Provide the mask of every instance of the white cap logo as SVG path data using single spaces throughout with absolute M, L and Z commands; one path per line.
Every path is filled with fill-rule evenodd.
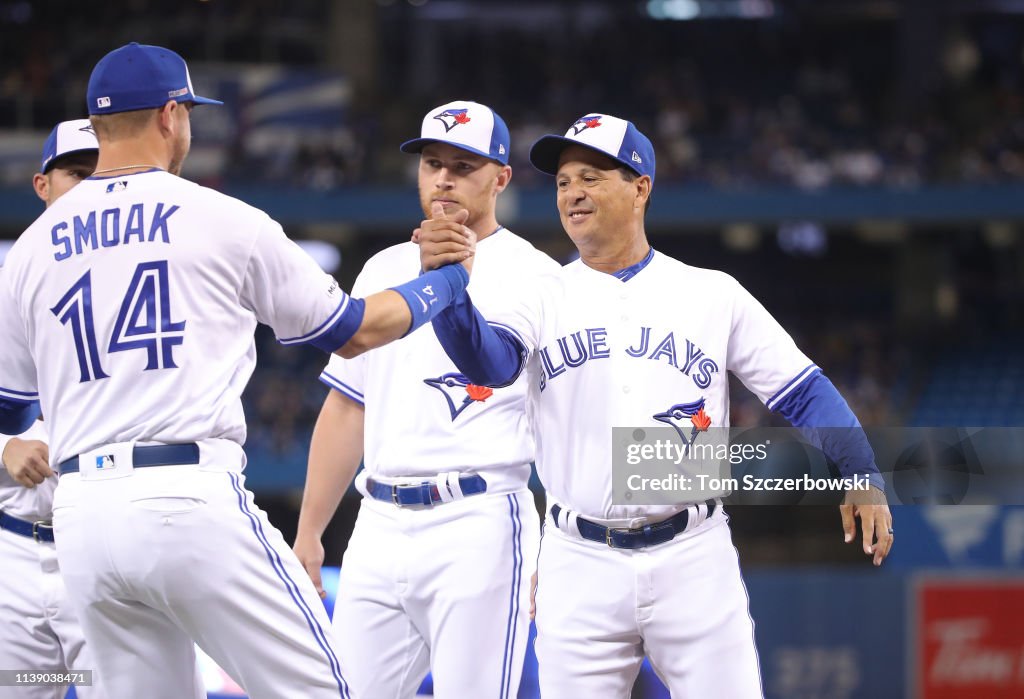
M 109 97 L 98 97 L 97 100 L 97 108 L 105 108 L 111 106 L 111 101 Z

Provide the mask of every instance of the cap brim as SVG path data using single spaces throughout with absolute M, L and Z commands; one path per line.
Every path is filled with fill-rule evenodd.
M 575 144 L 583 145 L 577 141 L 561 136 L 550 134 L 542 137 L 536 141 L 530 149 L 529 158 L 534 168 L 545 174 L 553 175 L 557 173 L 560 155 L 563 150 L 570 145 Z
M 434 143 L 443 143 L 489 159 L 502 164 L 502 162 L 489 153 L 476 149 L 461 143 L 432 138 L 420 138 L 407 141 L 401 144 L 400 148 L 401 152 L 416 154 L 420 153 L 425 146 Z
M 195 104 L 218 105 L 222 105 L 225 104 L 221 101 L 203 97 L 197 95 L 193 95 L 191 101 Z
M 542 137 L 535 142 L 531 148 L 529 156 L 532 165 L 541 172 L 550 175 L 557 175 L 561 153 L 569 146 L 580 146 L 596 153 L 631 170 L 639 175 L 642 174 L 629 162 L 611 155 L 605 151 L 601 149 L 571 138 L 551 134 Z
M 93 152 L 98 153 L 98 148 L 94 147 L 88 147 L 69 150 L 53 157 L 46 163 L 42 172 L 44 174 L 55 168 L 60 161 L 69 156 L 81 153 Z

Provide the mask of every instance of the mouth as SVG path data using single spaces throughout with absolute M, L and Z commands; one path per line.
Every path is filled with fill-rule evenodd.
M 576 209 L 572 209 L 567 214 L 567 219 L 571 222 L 576 223 L 584 221 L 594 213 L 590 210 Z
M 441 198 L 436 198 L 431 201 L 434 202 L 439 203 L 446 208 L 451 207 L 460 206 L 459 202 L 451 199 Z

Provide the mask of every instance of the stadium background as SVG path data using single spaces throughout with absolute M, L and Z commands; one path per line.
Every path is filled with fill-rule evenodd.
M 576 0 L 567 2 L 436 0 L 250 1 L 140 0 L 105 3 L 0 1 L 0 253 L 41 210 L 29 184 L 45 134 L 59 120 L 85 116 L 84 93 L 90 67 L 107 51 L 132 40 L 169 46 L 189 59 L 196 89 L 228 103 L 193 113 L 194 146 L 184 175 L 268 210 L 348 288 L 371 253 L 406 238 L 420 218 L 415 192 L 415 160 L 398 152 L 428 107 L 461 97 L 487 103 L 503 114 L 512 131 L 513 186 L 502 198 L 499 219 L 564 262 L 573 251 L 557 220 L 550 184 L 525 161 L 528 147 L 539 134 L 559 131 L 587 110 L 631 118 L 654 140 L 659 175 L 647 227 L 652 246 L 691 264 L 720 268 L 739 278 L 789 330 L 839 387 L 866 426 L 981 426 L 1019 428 L 1024 422 L 1024 2 L 1018 0 Z M 1001 504 L 955 505 L 933 488 L 931 496 L 894 510 L 897 544 L 886 566 L 876 571 L 854 546 L 843 546 L 835 507 L 733 507 L 730 514 L 751 598 L 767 697 L 774 699 L 1024 697 L 1024 492 L 1009 491 Z M 250 486 L 289 540 L 294 534 L 310 431 L 326 390 L 315 380 L 325 358 L 316 352 L 282 348 L 261 328 L 258 367 L 246 395 Z M 337 565 L 357 510 L 358 496 L 350 491 L 325 539 L 329 565 Z M 732 424 L 773 424 L 773 417 L 739 385 L 733 395 Z M 636 698 L 668 696 L 646 671 L 637 683 Z M 679 305 L 700 303 L 700 290 L 678 288 Z M 210 669 L 211 689 L 222 680 Z

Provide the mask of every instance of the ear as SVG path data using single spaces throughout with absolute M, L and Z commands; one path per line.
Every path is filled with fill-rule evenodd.
M 634 210 L 643 210 L 651 194 L 652 186 L 651 178 L 647 174 L 635 179 L 634 184 L 636 188 L 636 195 L 634 201 Z
M 49 176 L 41 173 L 36 173 L 33 178 L 32 182 L 34 191 L 43 202 L 47 202 L 48 198 L 50 185 L 49 180 Z
M 507 188 L 511 180 L 512 174 L 512 168 L 505 164 L 498 173 L 496 180 L 495 194 L 499 194 Z
M 177 127 L 175 120 L 176 114 L 174 112 L 182 106 L 174 100 L 170 100 L 159 109 L 157 116 L 161 131 L 168 131 L 174 133 Z

